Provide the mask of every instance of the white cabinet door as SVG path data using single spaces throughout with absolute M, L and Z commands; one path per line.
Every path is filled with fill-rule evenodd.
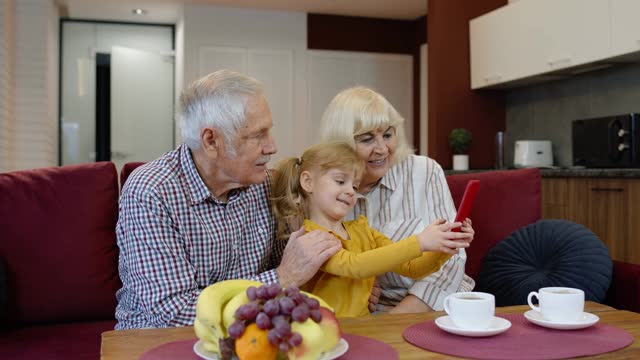
M 470 21 L 471 83 L 473 89 L 525 78 L 600 60 L 609 56 L 610 40 L 609 0 L 537 0 L 515 2 Z
M 640 51 L 640 23 L 639 19 L 640 11 L 640 0 L 611 0 L 611 17 L 612 55 L 614 56 Z
M 544 63 L 547 71 L 593 62 L 607 57 L 610 49 L 610 39 L 609 0 L 541 0 L 530 2 L 522 2 L 523 5 L 530 4 L 536 6 L 537 14 L 536 21 L 539 25 L 531 35 L 540 40 L 545 44 L 546 51 L 540 61 Z
M 470 21 L 470 52 L 471 74 L 471 85 L 473 89 L 513 80 L 518 71 L 528 71 L 533 65 L 529 64 L 531 58 L 527 56 L 517 56 L 522 59 L 517 66 L 512 66 L 517 62 L 512 59 L 518 52 L 522 51 L 521 39 L 527 31 L 525 27 L 517 23 L 517 19 L 515 5 L 510 5 L 479 17 Z
M 327 106 L 336 94 L 344 89 L 358 85 L 369 87 L 381 93 L 396 109 L 405 118 L 405 133 L 410 144 L 413 140 L 413 58 L 409 55 L 383 54 L 358 52 L 328 51 L 310 50 L 308 54 L 308 91 L 309 127 L 307 132 L 308 146 L 320 141 L 318 137 L 322 115 Z
M 203 46 L 199 48 L 198 78 L 212 72 L 223 69 L 228 69 L 252 76 L 263 83 L 266 98 L 271 109 L 274 127 L 273 132 L 278 150 L 271 162 L 270 166 L 274 166 L 279 159 L 291 156 L 298 156 L 298 150 L 295 146 L 295 134 L 305 128 L 301 121 L 294 121 L 293 111 L 294 103 L 294 57 L 293 50 L 285 49 L 261 49 L 237 47 L 225 47 Z
M 299 156 L 295 147 L 294 137 L 301 121 L 294 121 L 293 113 L 294 91 L 294 69 L 293 50 L 268 50 L 248 49 L 248 75 L 260 80 L 264 86 L 265 96 L 271 109 L 273 122 L 273 133 L 278 150 L 271 162 L 270 166 L 275 166 L 278 160 L 288 157 Z

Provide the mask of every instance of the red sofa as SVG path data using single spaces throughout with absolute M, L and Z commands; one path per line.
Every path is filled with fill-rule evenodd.
M 118 185 L 116 168 L 109 162 L 30 170 L 0 174 L 0 261 L 6 269 L 6 305 L 0 304 L 0 359 L 97 359 L 100 353 L 100 334 L 114 327 L 115 293 L 121 285 L 117 273 L 117 249 L 115 235 L 115 226 L 117 219 Z M 467 271 L 473 278 L 477 277 L 483 257 L 490 248 L 517 228 L 539 220 L 541 216 L 541 184 L 539 170 L 529 169 L 446 176 L 455 201 L 459 202 L 468 179 L 481 178 L 482 186 L 472 212 L 476 237 L 468 253 Z M 616 262 L 607 304 L 616 307 L 640 312 L 640 266 Z M 142 163 L 127 164 L 121 173 L 123 183 L 131 171 Z
M 98 359 L 100 352 L 100 333 L 114 328 L 115 292 L 121 287 L 117 266 L 118 251 L 115 238 L 119 189 L 116 169 L 113 163 L 105 162 L 80 165 L 47 168 L 0 174 L 0 260 L 6 271 L 6 306 L 0 310 L 3 328 L 0 333 L 0 359 Z

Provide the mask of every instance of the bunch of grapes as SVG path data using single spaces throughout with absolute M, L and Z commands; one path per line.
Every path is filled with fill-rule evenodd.
M 310 318 L 314 321 L 319 323 L 322 318 L 319 301 L 300 292 L 298 288 L 292 287 L 284 289 L 278 284 L 271 284 L 258 287 L 249 287 L 245 292 L 250 302 L 239 307 L 234 314 L 235 321 L 227 330 L 230 337 L 234 339 L 241 337 L 247 325 L 254 322 L 259 329 L 268 330 L 267 337 L 270 343 L 277 347 L 281 353 L 287 353 L 290 348 L 298 346 L 302 343 L 302 336 L 298 333 L 291 331 L 291 321 L 304 322 Z

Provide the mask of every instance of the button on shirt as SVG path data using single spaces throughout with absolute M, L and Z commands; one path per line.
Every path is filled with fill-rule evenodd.
M 381 232 L 394 241 L 399 240 L 418 233 L 438 218 L 454 221 L 456 210 L 441 166 L 432 159 L 422 156 L 410 155 L 406 160 L 392 167 L 372 190 L 365 195 L 358 194 L 358 199 L 355 207 L 345 220 L 352 220 L 362 215 L 367 217 L 371 227 Z M 476 283 L 465 274 L 466 253 L 464 249 L 459 249 L 458 255 L 453 256 L 436 272 L 418 281 L 393 273 L 387 273 L 377 278 L 382 291 L 377 311 L 387 311 L 409 294 L 415 295 L 436 311 L 443 310 L 443 299 L 452 292 L 471 291 Z
M 262 183 L 230 191 L 227 202 L 220 202 L 211 194 L 198 174 L 188 148 L 183 145 L 157 159 L 140 167 L 131 174 L 121 195 L 116 233 L 120 250 L 119 271 L 123 286 L 117 293 L 116 329 L 192 325 L 195 318 L 195 305 L 200 291 L 208 285 L 222 280 L 244 278 L 270 283 L 279 281 L 274 269 L 279 263 L 285 243 L 276 239 L 276 224 L 270 208 L 271 175 Z

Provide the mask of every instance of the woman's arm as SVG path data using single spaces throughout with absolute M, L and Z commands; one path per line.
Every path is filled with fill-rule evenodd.
M 417 281 L 409 289 L 409 293 L 425 302 L 426 306 L 437 311 L 442 310 L 442 304 L 444 297 L 454 292 L 471 290 L 474 285 L 473 279 L 465 275 L 466 253 L 462 248 L 458 254 L 452 257 L 437 271 Z M 456 211 L 444 172 L 439 164 L 431 159 L 427 159 L 427 171 L 428 175 L 426 187 L 427 202 L 430 206 L 426 209 L 422 217 L 427 222 L 434 218 L 442 217 L 453 221 Z M 406 304 L 400 302 L 398 311 L 402 311 Z

